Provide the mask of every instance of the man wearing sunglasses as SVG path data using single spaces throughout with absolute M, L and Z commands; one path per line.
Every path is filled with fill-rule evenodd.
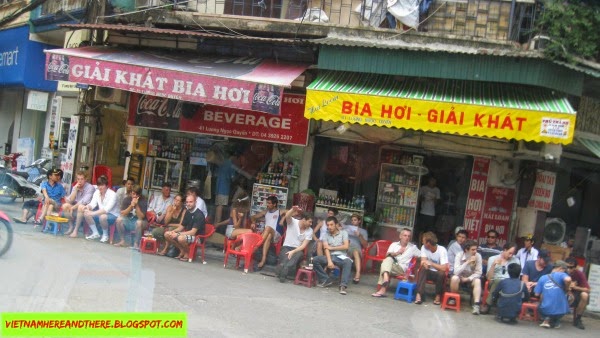
M 498 245 L 498 237 L 499 235 L 497 231 L 492 229 L 487 232 L 486 243 L 481 244 L 479 248 L 486 249 L 491 249 L 495 250 L 502 251 L 502 247 Z
M 537 260 L 533 261 L 530 260 L 526 262 L 522 270 L 522 280 L 526 285 L 530 293 L 537 284 L 537 283 L 541 276 L 551 273 L 553 269 L 548 251 L 544 249 L 540 249 L 539 251 Z
M 589 301 L 589 297 L 590 287 L 584 273 L 581 270 L 577 269 L 577 260 L 572 257 L 566 258 L 567 267 L 567 271 L 572 281 L 570 285 L 570 292 L 573 294 L 574 298 L 572 305 L 575 309 L 575 313 L 573 325 L 578 328 L 583 330 L 585 327 L 582 322 L 582 315 L 586 308 Z

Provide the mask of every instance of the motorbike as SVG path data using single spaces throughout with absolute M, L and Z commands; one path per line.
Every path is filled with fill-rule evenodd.
M 4 212 L 0 211 L 0 257 L 8 251 L 12 244 L 13 236 L 13 232 L 10 220 L 8 216 Z
M 24 198 L 35 198 L 40 192 L 40 186 L 30 182 L 25 178 L 30 176 L 27 172 L 21 172 L 17 171 L 17 158 L 21 156 L 21 153 L 13 153 L 11 154 L 2 156 L 6 164 L 11 167 L 0 166 L 0 202 L 4 203 L 9 202 L 14 202 L 19 197 Z M 40 185 L 44 178 L 45 180 L 45 175 L 39 182 Z M 35 179 L 39 179 L 39 175 L 37 175 Z

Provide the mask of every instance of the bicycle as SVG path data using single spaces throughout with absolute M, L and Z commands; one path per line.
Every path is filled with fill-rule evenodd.
M 12 244 L 13 236 L 13 232 L 9 217 L 5 213 L 0 210 L 0 256 L 6 253 L 10 248 Z

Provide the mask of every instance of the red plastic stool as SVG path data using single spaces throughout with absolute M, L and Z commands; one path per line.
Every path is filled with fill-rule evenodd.
M 155 238 L 147 237 L 142 237 L 140 245 L 140 251 L 143 253 L 156 254 L 158 250 L 158 246 L 157 241 Z
M 538 304 L 536 303 L 532 303 L 526 302 L 522 304 L 521 311 L 519 315 L 519 320 L 527 320 L 537 322 L 539 318 L 538 313 Z M 528 310 L 530 310 L 533 312 L 533 316 L 528 315 Z
M 458 311 L 456 312 L 460 312 L 460 307 L 461 307 L 460 303 L 461 301 L 459 293 L 445 292 L 443 298 L 441 308 L 442 310 L 447 309 L 452 309 Z M 456 304 L 452 305 L 447 304 L 450 299 L 454 299 Z
M 295 279 L 294 284 L 299 285 L 303 285 L 308 287 L 311 288 L 311 286 L 316 286 L 317 279 L 316 276 L 316 271 L 303 268 L 299 268 L 297 272 Z

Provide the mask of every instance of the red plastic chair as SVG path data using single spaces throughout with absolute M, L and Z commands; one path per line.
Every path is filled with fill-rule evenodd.
M 190 264 L 195 258 L 197 251 L 197 246 L 201 246 L 202 259 L 202 263 L 206 265 L 205 256 L 205 247 L 206 239 L 210 237 L 214 234 L 215 230 L 214 225 L 210 224 L 205 224 L 205 235 L 196 235 L 195 240 L 189 247 L 189 253 L 188 255 Z
M 252 267 L 251 261 L 252 261 L 254 252 L 262 243 L 262 235 L 255 233 L 245 233 L 238 236 L 235 241 L 229 241 L 229 245 L 226 250 L 225 254 L 224 263 L 224 269 L 227 265 L 229 255 L 235 255 L 237 259 L 236 262 L 236 268 L 240 267 L 239 266 L 240 257 L 244 257 L 245 262 L 244 273 L 247 273 L 250 267 Z M 239 245 L 240 246 L 239 250 L 234 249 Z
M 393 242 L 386 240 L 379 240 L 370 244 L 365 250 L 363 254 L 362 271 L 366 271 L 367 264 L 369 260 L 373 261 L 371 268 L 371 272 L 375 272 L 375 262 L 382 262 L 386 257 L 388 248 Z M 370 252 L 375 247 L 375 255 L 371 255 Z
M 103 165 L 97 165 L 93 167 L 92 178 L 92 184 L 95 185 L 97 184 L 97 178 L 102 175 L 106 176 L 108 180 L 108 186 L 111 190 L 113 186 L 112 181 L 112 170 L 110 167 Z

